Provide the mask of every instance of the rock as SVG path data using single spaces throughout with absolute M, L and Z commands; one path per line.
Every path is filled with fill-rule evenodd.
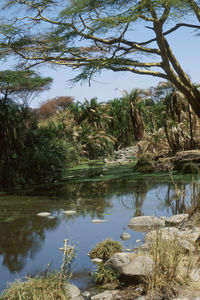
M 90 223 L 104 223 L 108 222 L 108 220 L 98 219 L 94 219 L 90 221 L 92 222 Z
M 158 230 L 154 230 L 146 234 L 145 239 L 145 243 L 151 243 L 156 242 L 157 239 L 162 239 L 170 241 L 172 241 L 172 242 L 176 240 L 185 250 L 190 251 L 194 251 L 195 249 L 195 248 L 192 243 L 183 236 L 177 228 L 173 227 L 168 227 Z
M 38 213 L 37 216 L 46 217 L 52 216 L 51 215 L 51 213 L 47 212 L 40 212 L 42 213 Z
M 131 237 L 132 236 L 128 233 L 124 233 L 120 235 L 120 238 L 123 240 L 129 240 Z
M 69 296 L 73 299 L 79 297 L 81 293 L 78 287 L 75 285 L 71 283 L 67 283 L 66 286 L 67 292 L 68 290 Z
M 104 261 L 102 259 L 98 258 L 93 258 L 95 259 L 91 259 L 91 263 L 92 262 L 96 264 L 102 263 Z
M 188 218 L 189 215 L 187 214 L 177 214 L 179 215 L 174 215 L 169 218 L 165 220 L 166 224 L 166 225 L 173 226 L 178 226 L 181 222 L 187 218 Z
M 116 270 L 119 270 L 120 267 L 126 264 L 130 263 L 131 259 L 134 258 L 135 255 L 133 253 L 119 252 L 120 253 L 116 253 L 104 264 L 107 266 L 109 266 Z
M 85 298 L 89 298 L 91 294 L 89 293 L 91 292 L 85 291 L 82 293 L 82 296 Z
M 76 214 L 76 211 L 72 210 L 67 210 L 62 212 L 64 213 L 62 214 L 68 215 L 72 215 Z
M 197 268 L 193 269 L 192 269 L 189 275 L 191 280 L 195 282 L 196 282 L 200 281 L 200 269 L 195 269 Z
M 147 255 L 139 255 L 141 256 L 136 256 L 131 262 L 122 266 L 118 268 L 119 273 L 122 275 L 130 277 L 134 280 L 135 278 L 136 280 L 146 276 L 152 272 L 154 263 L 151 257 Z
M 110 291 L 105 291 L 101 293 L 91 297 L 91 300 L 114 300 L 119 292 L 118 290 L 108 290 Z
M 129 222 L 128 226 L 132 229 L 136 231 L 146 232 L 152 229 L 160 227 L 164 227 L 165 225 L 165 221 L 159 219 L 159 218 L 152 216 L 139 216 L 137 217 L 133 217 Z

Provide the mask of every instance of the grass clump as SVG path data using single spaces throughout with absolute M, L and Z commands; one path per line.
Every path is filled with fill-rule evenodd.
M 107 239 L 99 243 L 91 250 L 89 254 L 90 258 L 99 258 L 103 260 L 104 262 L 106 261 L 116 253 L 118 252 L 122 252 L 123 248 L 122 244 L 120 242 L 112 240 L 113 239 Z
M 189 284 L 188 278 L 187 277 L 189 272 L 185 270 L 183 275 L 180 269 L 181 262 L 186 258 L 185 250 L 181 246 L 177 238 L 171 239 L 163 239 L 161 233 L 158 232 L 157 236 L 151 245 L 150 253 L 154 262 L 153 272 L 149 276 L 148 274 L 145 284 L 146 293 L 151 296 L 160 294 L 164 295 L 165 299 L 171 299 L 174 294 L 175 296 L 180 286 Z M 189 260 L 190 253 L 187 258 Z
M 189 163 L 186 163 L 182 166 L 181 173 L 186 174 L 199 174 L 199 169 L 197 165 L 191 162 L 187 162 Z
M 94 281 L 98 284 L 105 285 L 107 286 L 111 284 L 113 288 L 113 286 L 119 285 L 119 273 L 118 273 L 110 267 L 109 266 L 105 266 L 103 263 L 99 263 L 96 270 L 93 274 Z
M 146 173 L 153 172 L 154 162 L 153 164 L 153 159 L 152 155 L 148 154 L 142 154 L 139 158 L 134 168 L 134 170 L 139 172 Z
M 71 248 L 69 249 L 68 241 L 64 239 L 64 250 L 62 260 L 62 264 L 59 270 L 55 271 L 49 271 L 48 269 L 42 274 L 37 275 L 33 278 L 29 277 L 25 279 L 27 281 L 17 280 L 10 285 L 7 290 L 4 291 L 0 296 L 0 300 L 69 300 L 71 299 L 67 288 L 67 284 L 71 277 L 72 273 L 71 269 L 73 261 L 75 257 L 75 250 Z
M 47 276 L 43 277 L 28 278 L 28 280 L 23 282 L 20 280 L 15 281 L 2 295 L 0 298 L 0 300 L 37 300 L 69 300 L 70 298 L 65 286 L 61 272 L 50 272 Z

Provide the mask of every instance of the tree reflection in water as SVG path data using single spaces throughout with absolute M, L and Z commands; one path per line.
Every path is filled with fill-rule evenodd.
M 167 192 L 160 201 L 170 208 L 173 214 L 185 212 L 187 206 L 186 199 L 188 199 L 187 192 L 189 191 L 194 204 L 197 200 L 197 194 L 199 191 L 196 183 L 193 182 L 189 188 L 184 184 L 177 185 L 177 190 L 173 185 L 166 182 L 162 186 L 158 179 L 149 177 L 147 178 L 131 178 L 94 182 L 77 182 L 59 183 L 38 187 L 35 189 L 18 192 L 18 195 L 0 194 L 0 254 L 3 259 L 3 264 L 12 272 L 18 272 L 24 268 L 28 258 L 34 258 L 35 254 L 40 250 L 44 243 L 46 231 L 55 230 L 59 225 L 62 220 L 60 213 L 62 210 L 75 209 L 78 213 L 73 217 L 75 221 L 79 217 L 103 218 L 106 212 L 111 211 L 115 199 L 119 200 L 121 205 L 129 209 L 134 216 L 144 215 L 144 203 L 149 191 L 156 189 L 160 186 Z M 47 211 L 52 213 L 56 217 L 53 219 L 38 217 L 37 212 Z M 68 215 L 67 220 L 71 220 Z

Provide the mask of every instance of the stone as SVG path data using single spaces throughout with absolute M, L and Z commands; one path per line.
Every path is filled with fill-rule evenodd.
M 177 214 L 179 215 L 174 215 L 169 218 L 165 220 L 166 224 L 166 225 L 173 226 L 178 226 L 183 220 L 187 219 L 189 215 L 187 214 Z
M 90 262 L 92 262 L 96 264 L 102 263 L 104 261 L 102 259 L 98 258 L 94 258 L 90 260 L 92 261 Z
M 119 292 L 118 290 L 108 290 L 110 291 L 105 291 L 101 293 L 91 297 L 91 300 L 114 300 Z
M 67 210 L 62 212 L 64 213 L 62 214 L 68 215 L 72 215 L 76 214 L 76 211 L 74 210 Z
M 192 269 L 189 275 L 191 280 L 195 282 L 196 282 L 200 281 L 200 269 Z
M 158 239 L 162 239 L 170 241 L 172 241 L 172 242 L 176 240 L 185 250 L 190 251 L 194 251 L 195 249 L 195 248 L 191 242 L 181 235 L 179 230 L 177 228 L 173 227 L 168 227 L 158 230 L 154 230 L 146 234 L 145 239 L 145 243 L 152 243 Z
M 89 298 L 91 294 L 89 293 L 91 292 L 85 291 L 82 293 L 82 296 L 85 298 Z
M 139 217 L 134 217 L 130 219 L 128 226 L 132 229 L 136 231 L 146 232 L 150 230 L 155 228 L 164 227 L 165 225 L 165 221 L 159 219 L 159 218 L 152 216 L 137 216 Z
M 92 222 L 90 223 L 104 223 L 108 222 L 108 220 L 98 219 L 94 219 L 90 221 Z
M 116 270 L 119 270 L 120 267 L 126 264 L 130 263 L 131 259 L 134 258 L 135 255 L 132 253 L 122 252 L 118 252 L 120 253 L 116 253 L 104 264 L 107 266 L 109 266 Z
M 129 263 L 122 266 L 118 269 L 120 274 L 123 275 L 134 278 L 134 277 L 137 279 L 141 277 L 144 277 L 152 273 L 154 263 L 151 257 L 147 255 L 138 255 Z
M 75 285 L 71 283 L 67 283 L 66 286 L 67 292 L 68 290 L 69 296 L 73 299 L 79 297 L 81 293 L 78 287 Z
M 37 216 L 46 217 L 52 216 L 51 215 L 51 213 L 47 212 L 40 212 L 42 213 L 38 213 Z
M 128 233 L 122 233 L 120 236 L 121 239 L 124 240 L 129 240 L 131 237 L 132 236 Z

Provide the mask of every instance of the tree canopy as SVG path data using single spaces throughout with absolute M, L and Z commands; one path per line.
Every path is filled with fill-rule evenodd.
M 14 29 L 2 33 L 1 44 L 2 49 L 8 49 L 19 56 L 33 66 L 45 62 L 70 67 L 78 71 L 78 75 L 72 80 L 77 81 L 90 79 L 97 73 L 104 69 L 109 69 L 115 72 L 126 71 L 138 74 L 149 75 L 168 80 L 186 97 L 196 114 L 200 117 L 200 92 L 180 65 L 170 45 L 168 38 L 171 34 L 178 33 L 181 28 L 185 30 L 200 30 L 200 1 L 188 0 L 117 0 L 74 0 L 68 3 L 58 0 L 11 0 L 6 2 L 8 7 L 17 6 L 28 9 L 24 16 L 14 19 L 14 28 L 20 28 L 19 34 L 13 34 Z M 41 34 L 41 25 L 43 29 Z

